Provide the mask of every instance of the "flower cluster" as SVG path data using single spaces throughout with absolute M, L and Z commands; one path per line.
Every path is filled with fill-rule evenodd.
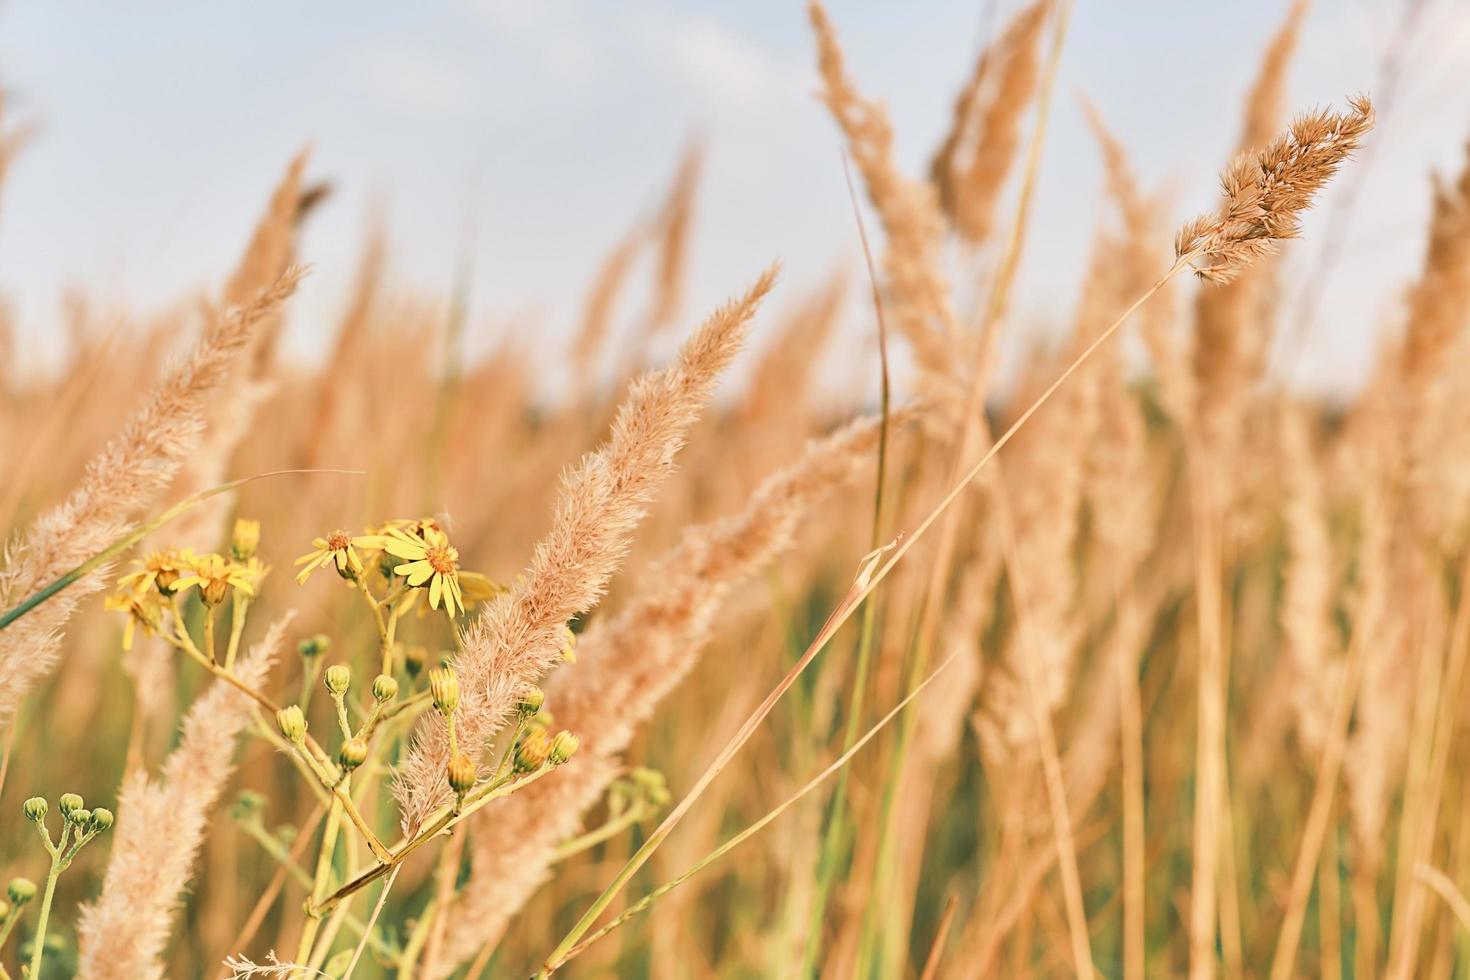
M 452 619 L 466 611 L 467 606 L 490 599 L 506 591 L 482 575 L 462 569 L 458 549 L 451 543 L 444 527 L 434 517 L 415 520 L 395 519 L 356 535 L 340 529 L 313 540 L 313 550 L 297 559 L 298 582 L 305 583 L 314 571 L 331 566 L 342 580 L 371 594 L 374 586 L 380 585 L 384 595 L 380 603 L 389 605 L 394 615 L 400 615 L 421 604 L 432 610 L 442 609 Z
M 181 641 L 180 605 L 195 589 L 206 608 L 214 609 L 232 595 L 246 602 L 253 598 L 269 569 L 253 554 L 260 530 L 255 522 L 239 521 L 233 538 L 230 558 L 220 554 L 197 554 L 191 549 L 171 549 L 154 552 L 134 562 L 135 569 L 119 578 L 114 593 L 105 599 L 105 608 L 125 614 L 123 649 L 130 650 L 139 627 L 147 635 L 164 634 L 172 642 Z

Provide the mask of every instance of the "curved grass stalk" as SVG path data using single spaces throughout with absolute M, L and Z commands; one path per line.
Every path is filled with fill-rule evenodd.
M 1198 250 L 1183 251 L 1172 265 L 1062 371 L 1056 378 L 946 494 L 910 534 L 903 534 L 868 556 L 849 591 L 838 604 L 804 654 L 740 728 L 681 801 L 652 834 L 545 961 L 542 973 L 554 971 L 616 897 L 744 744 L 804 670 L 908 552 L 962 494 L 1013 437 L 1070 378 L 1092 354 L 1115 335 L 1127 319 L 1198 255 Z
M 947 659 L 834 761 L 783 802 L 712 851 L 685 872 L 655 889 L 606 925 L 569 948 L 561 960 L 563 964 L 653 905 L 657 900 L 705 869 L 768 825 L 840 770 L 870 741 L 901 713 L 954 660 L 953 656 Z M 552 971 L 544 968 L 540 976 L 547 976 Z
M 150 534 L 209 498 L 228 492 L 253 481 L 270 477 L 294 474 L 329 473 L 363 475 L 363 471 L 328 469 L 286 469 L 259 474 L 229 482 L 191 495 L 116 540 L 101 551 L 35 592 L 0 616 L 0 631 L 77 581 L 134 545 Z

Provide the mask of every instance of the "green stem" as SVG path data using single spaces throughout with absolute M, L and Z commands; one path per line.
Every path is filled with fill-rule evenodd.
M 58 852 L 52 854 L 52 860 L 46 881 L 43 899 L 40 907 L 29 970 L 29 977 L 33 980 L 39 980 L 44 952 L 44 946 L 50 910 L 54 896 L 55 887 L 62 867 L 60 856 Z
M 890 375 L 887 350 L 887 331 L 881 292 L 869 244 L 849 172 L 845 168 L 845 175 L 862 246 L 877 319 L 880 363 L 880 426 L 869 550 L 875 550 L 881 545 L 891 404 Z M 801 976 L 812 977 L 820 950 L 825 907 L 836 875 L 840 852 L 845 840 L 845 823 L 849 770 L 843 767 L 838 776 L 818 867 L 818 881 L 811 914 Z M 850 750 L 856 742 L 870 670 L 877 603 L 865 603 L 860 629 L 858 656 L 844 733 L 843 752 Z
M 535 772 L 517 779 L 493 781 L 467 794 L 462 808 L 446 807 L 440 810 L 426 826 L 411 838 L 402 842 L 384 859 L 376 865 L 361 872 L 322 902 L 313 904 L 311 912 L 320 915 L 403 862 L 411 853 L 439 834 L 453 827 L 493 800 L 507 796 L 542 778 L 555 768 L 548 765 Z
M 325 826 L 323 838 L 319 850 L 310 894 L 311 898 L 295 958 L 296 963 L 305 963 L 309 961 L 321 923 L 321 913 L 314 913 L 312 908 L 326 892 L 329 886 L 337 838 L 339 834 L 343 808 L 341 798 L 334 798 Z
M 560 862 L 598 845 L 616 836 L 624 830 L 639 823 L 650 815 L 651 811 L 640 803 L 630 807 L 628 811 L 593 830 L 563 842 L 555 851 L 552 859 L 553 863 Z
M 232 669 L 238 652 L 248 609 L 250 604 L 249 598 L 237 591 L 233 594 L 231 629 L 224 664 L 227 670 Z

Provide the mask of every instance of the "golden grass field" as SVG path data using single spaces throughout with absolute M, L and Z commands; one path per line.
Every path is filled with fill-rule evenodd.
M 664 201 L 632 226 L 598 269 L 566 271 L 586 298 L 564 352 L 575 382 L 558 398 L 540 395 L 530 334 L 467 358 L 464 298 L 397 288 L 382 235 L 371 236 L 322 363 L 295 363 L 277 345 L 311 255 L 297 253 L 297 233 L 330 198 L 306 153 L 289 163 L 235 266 L 161 315 L 71 306 L 64 371 L 2 378 L 0 516 L 8 536 L 0 584 L 1 977 L 634 977 L 1470 977 L 1470 675 L 1470 397 L 1470 168 L 1435 183 L 1417 278 L 1381 286 L 1400 296 L 1367 386 L 1347 404 L 1299 397 L 1269 370 L 1268 353 L 1288 323 L 1278 253 L 1329 183 L 1347 179 L 1375 138 L 1372 92 L 1298 114 L 1283 95 L 1304 8 L 1296 2 L 1259 56 L 1219 195 L 1174 215 L 1136 173 L 1102 106 L 1087 106 L 1102 154 L 1097 227 L 1065 339 L 998 384 L 997 339 L 1014 328 L 1012 299 L 1070 5 L 1036 0 L 1002 24 L 955 95 L 951 129 L 924 173 L 899 169 L 890 117 L 843 60 L 841 20 L 810 2 L 813 60 L 846 153 L 865 258 L 822 282 L 788 282 L 776 269 L 730 270 L 726 306 L 690 312 L 685 297 L 702 155 L 672 161 Z M 863 394 L 821 396 L 815 380 L 837 335 L 873 340 Z M 0 114 L 0 172 L 25 149 L 29 120 Z

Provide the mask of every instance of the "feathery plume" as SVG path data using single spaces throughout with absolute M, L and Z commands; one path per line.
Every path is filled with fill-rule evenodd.
M 954 125 L 931 165 L 931 176 L 939 192 L 941 206 L 951 218 L 958 232 L 973 244 L 985 241 L 993 229 L 996 208 L 1020 146 L 1023 119 L 1035 98 L 1041 77 L 1042 61 L 1041 42 L 1050 6 L 1049 0 L 1038 0 L 1017 12 L 998 39 L 981 54 L 969 83 L 965 86 L 956 105 Z M 981 97 L 989 87 L 988 99 Z
M 120 797 L 118 822 L 100 897 L 82 910 L 78 926 L 79 976 L 85 980 L 147 980 L 166 976 L 161 958 L 181 895 L 192 876 L 195 858 L 205 838 L 213 806 L 233 772 L 234 741 L 250 719 L 252 702 L 232 685 L 217 680 L 185 716 L 180 741 L 163 766 L 157 782 L 138 771 L 126 779 Z M 234 673 L 246 684 L 256 688 L 264 681 L 276 657 L 290 617 L 277 622 L 237 665 Z
M 716 380 L 743 344 L 750 321 L 776 279 L 773 266 L 744 295 L 715 311 L 685 344 L 675 364 L 636 380 L 614 422 L 609 440 L 564 477 L 551 530 L 536 547 L 530 566 L 512 591 L 490 603 L 462 638 L 462 649 L 454 660 L 463 693 L 456 719 L 460 747 L 476 756 L 514 710 L 523 688 L 560 660 L 566 622 L 594 606 L 626 553 L 630 537 L 659 485 L 671 470 L 686 433 L 710 399 Z M 450 798 L 443 776 L 449 748 L 443 726 L 427 720 L 420 725 L 394 786 L 405 828 L 416 829 L 430 813 Z
M 150 400 L 89 464 L 77 488 L 65 502 L 41 517 L 6 556 L 6 568 L 0 579 L 0 606 L 10 607 L 107 546 L 124 532 L 130 516 L 157 496 L 200 442 L 206 401 L 224 381 L 235 358 L 248 346 L 254 328 L 293 293 L 301 275 L 292 269 L 249 304 L 228 313 L 216 314 L 213 325 L 181 364 L 169 374 Z M 58 654 L 61 631 L 78 604 L 100 588 L 106 569 L 99 569 L 0 632 L 0 721 L 8 717 L 36 680 L 48 673 Z
M 479 825 L 495 831 L 476 838 L 473 873 L 452 910 L 440 961 L 430 965 L 429 977 L 442 977 L 487 942 L 494 942 L 514 914 L 544 880 L 556 845 L 576 831 L 586 810 L 594 804 L 621 768 L 618 757 L 640 725 L 693 667 L 709 640 L 715 618 L 730 592 L 789 550 L 799 529 L 820 503 L 869 472 L 879 435 L 879 420 L 865 417 L 810 445 L 800 459 L 765 479 L 738 514 L 686 530 L 680 542 L 641 577 L 647 588 L 612 620 L 594 624 L 580 640 L 578 665 L 558 676 L 547 697 L 559 724 L 579 734 L 584 748 L 558 777 L 536 783 L 485 812 Z
M 1257 263 L 1217 288 L 1200 290 L 1195 301 L 1194 367 L 1196 403 L 1192 411 L 1205 452 L 1217 456 L 1216 462 L 1227 466 L 1239 442 L 1238 435 L 1247 406 L 1250 389 L 1264 371 L 1272 331 L 1272 319 L 1265 307 L 1269 263 Z M 1265 147 L 1279 130 L 1285 114 L 1287 70 L 1306 9 L 1305 0 L 1297 0 L 1267 49 L 1245 107 L 1245 123 L 1235 152 L 1244 155 Z
M 704 160 L 704 147 L 697 139 L 686 147 L 672 182 L 668 196 L 659 219 L 662 233 L 658 243 L 658 273 L 654 304 L 650 319 L 652 329 L 657 330 L 673 322 L 680 310 L 686 286 L 689 242 L 695 215 L 695 202 Z
M 1349 99 L 1350 111 L 1342 114 L 1323 109 L 1304 114 L 1293 121 L 1288 131 L 1257 152 L 1241 154 L 1221 176 L 1224 203 L 1214 215 L 1202 216 L 1182 226 L 1176 238 L 1176 256 L 1187 259 L 1201 278 L 1220 284 L 1232 281 L 1257 258 L 1274 253 L 1282 241 L 1298 236 L 1300 215 L 1370 131 L 1374 120 L 1372 104 L 1366 95 Z
M 1329 729 L 1333 701 L 1342 665 L 1331 658 L 1332 558 L 1321 480 L 1304 411 L 1298 406 L 1286 405 L 1279 421 L 1285 495 L 1284 512 L 1287 552 L 1281 619 L 1289 670 L 1289 687 L 1298 735 L 1307 758 L 1315 764 L 1321 755 Z
M 1142 190 L 1123 146 L 1107 127 L 1097 107 L 1084 100 L 1084 110 L 1103 157 L 1106 190 L 1122 222 L 1117 238 L 1109 246 L 1118 257 L 1120 294 L 1114 298 L 1121 308 L 1131 297 L 1143 293 L 1167 261 L 1160 231 L 1164 224 L 1161 204 Z M 1175 331 L 1176 319 L 1175 297 L 1171 282 L 1159 290 L 1137 313 L 1138 331 L 1152 358 L 1164 407 L 1180 423 L 1192 416 L 1193 379 L 1189 369 L 1188 356 Z M 1115 345 L 1108 345 L 1096 353 L 1106 360 L 1101 372 L 1113 380 L 1104 382 L 1104 390 L 1124 384 L 1121 354 Z
M 848 149 L 882 223 L 888 241 L 882 264 L 892 301 L 888 309 L 894 325 L 912 349 L 932 398 L 956 395 L 950 374 L 953 370 L 953 345 L 960 331 L 949 299 L 949 285 L 940 269 L 939 250 L 943 235 L 943 224 L 933 187 L 926 182 L 910 180 L 899 171 L 894 158 L 893 130 L 884 107 L 861 96 L 848 76 L 843 53 L 829 18 L 819 2 L 810 0 L 807 11 L 816 35 L 824 100 L 847 140 Z
M 645 240 L 645 230 L 641 227 L 635 227 L 620 240 L 606 256 L 584 304 L 582 319 L 573 344 L 572 355 L 577 384 L 584 389 L 591 385 L 593 368 L 610 327 L 615 306 L 637 255 Z

